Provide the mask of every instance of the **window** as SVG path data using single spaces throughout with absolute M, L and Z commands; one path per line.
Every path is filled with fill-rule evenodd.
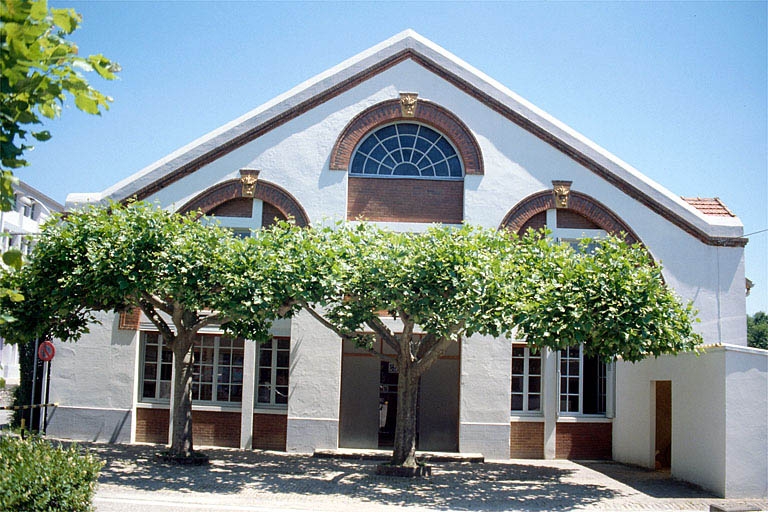
M 240 403 L 242 399 L 244 356 L 244 343 L 242 339 L 233 339 L 217 335 L 200 335 L 193 346 L 194 359 L 192 395 L 194 401 L 217 403 Z M 169 399 L 171 386 L 173 358 L 171 349 L 162 342 L 162 336 L 155 332 L 143 332 L 143 356 L 142 399 L 163 401 Z
M 463 175 L 463 167 L 456 150 L 446 137 L 429 127 L 414 123 L 399 123 L 386 126 L 377 130 L 363 139 L 355 152 L 350 169 L 350 174 L 356 176 L 462 179 Z
M 290 338 L 273 338 L 259 347 L 257 382 L 257 405 L 276 406 L 287 404 L 288 394 L 289 363 L 290 353 Z
M 594 357 L 586 357 L 583 352 L 583 346 L 566 348 L 560 351 L 560 412 L 568 414 L 587 414 L 604 415 L 606 411 L 606 394 L 607 376 L 606 365 Z
M 541 412 L 541 389 L 542 361 L 540 352 L 535 354 L 524 344 L 514 344 L 512 350 L 512 374 L 511 397 L 511 411 L 516 412 Z
M 20 250 L 22 254 L 26 256 L 30 256 L 34 247 L 33 242 L 28 238 L 24 236 L 21 236 L 20 241 Z

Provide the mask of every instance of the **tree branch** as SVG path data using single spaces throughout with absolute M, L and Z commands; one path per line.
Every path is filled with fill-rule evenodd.
M 449 335 L 441 337 L 435 337 L 436 341 L 431 348 L 424 350 L 423 356 L 416 361 L 413 368 L 417 376 L 420 376 L 429 369 L 436 360 L 446 352 L 447 348 L 454 342 Z M 450 334 L 456 334 L 463 328 L 464 324 L 461 322 L 450 329 Z
M 157 311 L 153 303 L 142 296 L 138 301 L 142 310 L 150 320 L 158 329 L 162 335 L 171 345 L 175 339 L 175 335 L 167 323 Z
M 350 341 L 354 340 L 356 336 L 354 334 L 339 328 L 335 325 L 328 321 L 321 315 L 314 310 L 307 302 L 302 300 L 295 302 L 300 305 L 305 309 L 317 320 L 323 325 L 327 328 L 331 330 L 341 337 L 345 341 L 349 340 Z
M 366 323 L 372 330 L 381 337 L 384 342 L 397 353 L 399 354 L 401 350 L 401 345 L 397 338 L 383 323 L 379 317 L 374 315 Z

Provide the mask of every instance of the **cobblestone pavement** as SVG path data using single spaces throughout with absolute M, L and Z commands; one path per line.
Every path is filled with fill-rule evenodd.
M 169 466 L 154 459 L 156 447 L 139 445 L 125 446 L 85 444 L 105 461 L 95 500 L 96 512 L 141 511 L 166 512 L 188 510 L 266 511 L 270 510 L 356 512 L 400 509 L 421 510 L 620 510 L 709 510 L 710 505 L 742 510 L 768 510 L 768 500 L 721 500 L 700 489 L 672 480 L 665 474 L 608 462 L 577 463 L 569 461 L 514 461 L 483 463 L 434 463 L 432 478 L 414 480 L 373 475 L 373 461 L 320 459 L 274 452 L 206 449 L 212 464 L 202 467 Z

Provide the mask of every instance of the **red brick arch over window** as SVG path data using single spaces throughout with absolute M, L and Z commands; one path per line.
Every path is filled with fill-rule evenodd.
M 355 148 L 366 135 L 382 125 L 398 121 L 422 123 L 436 129 L 451 140 L 456 148 L 463 163 L 465 175 L 480 175 L 484 174 L 483 162 L 479 146 L 475 138 L 464 123 L 448 110 L 431 102 L 419 99 L 413 117 L 403 117 L 399 100 L 388 100 L 373 106 L 359 114 L 347 125 L 338 138 L 331 152 L 330 165 L 330 170 L 340 170 L 347 171 Z
M 259 179 L 256 183 L 253 198 L 258 199 L 275 206 L 278 211 L 286 217 L 293 218 L 298 226 L 309 226 L 309 219 L 307 213 L 300 204 L 289 192 L 274 184 Z M 232 179 L 213 186 L 199 194 L 181 207 L 178 211 L 182 213 L 197 210 L 207 213 L 226 202 L 235 199 L 249 197 L 243 195 L 243 187 L 241 179 Z
M 571 190 L 569 201 L 569 210 L 589 220 L 602 229 L 609 233 L 617 235 L 623 232 L 625 240 L 629 243 L 640 243 L 639 239 L 627 224 L 622 221 L 619 217 L 598 201 L 584 194 Z M 556 207 L 552 190 L 547 190 L 529 196 L 521 201 L 509 211 L 501 223 L 500 228 L 508 229 L 518 234 L 530 219 L 536 215 Z

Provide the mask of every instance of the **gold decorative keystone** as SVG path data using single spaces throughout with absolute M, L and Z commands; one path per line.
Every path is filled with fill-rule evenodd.
M 572 181 L 552 180 L 553 188 L 553 197 L 556 208 L 569 208 L 570 190 Z
M 414 117 L 417 104 L 418 93 L 400 93 L 400 100 L 401 112 L 403 117 Z
M 243 168 L 245 169 L 240 169 L 241 180 L 242 186 L 242 197 L 246 197 L 253 198 L 255 193 L 255 187 L 259 176 L 260 170 Z

